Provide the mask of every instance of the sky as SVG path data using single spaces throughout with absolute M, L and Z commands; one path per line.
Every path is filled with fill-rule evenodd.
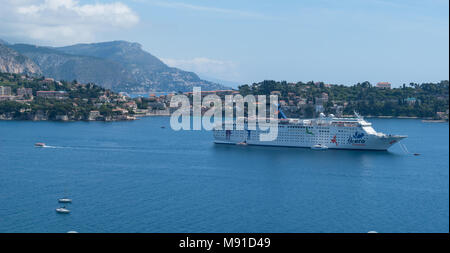
M 156 0 L 94 0 L 0 0 L 0 39 L 13 43 L 27 43 L 56 46 L 116 40 L 125 40 L 140 43 L 144 49 L 162 60 L 168 65 L 195 72 L 205 78 L 250 84 L 264 80 L 285 80 L 289 82 L 305 81 L 321 81 L 334 84 L 353 84 L 365 81 L 373 83 L 387 81 L 396 86 L 412 82 L 435 82 L 449 79 L 449 0 L 292 0 L 172 0 L 168 1 Z

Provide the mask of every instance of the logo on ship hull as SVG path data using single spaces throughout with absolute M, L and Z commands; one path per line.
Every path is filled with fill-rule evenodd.
M 331 142 L 336 144 L 337 147 L 338 145 L 338 141 L 337 143 L 336 135 L 334 135 L 333 140 L 332 138 Z
M 351 136 L 350 135 L 347 141 L 348 144 L 357 145 L 365 145 L 366 140 L 364 138 L 365 135 L 362 131 L 361 133 L 357 131 Z

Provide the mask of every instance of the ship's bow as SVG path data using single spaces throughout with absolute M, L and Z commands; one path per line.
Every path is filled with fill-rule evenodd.
M 382 140 L 386 150 L 392 146 L 393 145 L 399 142 L 403 139 L 407 138 L 407 136 L 403 135 L 388 135 L 381 138 L 384 140 Z

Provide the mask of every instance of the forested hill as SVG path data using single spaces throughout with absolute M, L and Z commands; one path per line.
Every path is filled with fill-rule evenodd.
M 255 94 L 268 95 L 272 93 L 276 94 L 280 93 L 280 99 L 283 105 L 293 114 L 307 117 L 312 116 L 322 109 L 326 113 L 332 113 L 351 114 L 356 111 L 363 115 L 380 116 L 397 116 L 441 118 L 448 114 L 449 104 L 449 81 L 445 80 L 437 83 L 411 83 L 398 88 L 387 89 L 379 88 L 368 82 L 363 82 L 350 86 L 325 84 L 321 82 L 293 83 L 270 81 L 265 81 L 248 85 L 239 86 L 239 90 L 242 95 L 251 94 Z

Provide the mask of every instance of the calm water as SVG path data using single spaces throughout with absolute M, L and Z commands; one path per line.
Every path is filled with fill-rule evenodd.
M 59 123 L 53 122 L 0 122 L 0 232 L 66 232 L 70 230 L 81 232 L 364 232 L 374 230 L 381 232 L 449 232 L 449 127 L 447 123 L 423 123 L 419 120 L 371 120 L 376 130 L 409 135 L 404 142 L 411 152 L 419 152 L 422 156 L 407 155 L 396 145 L 388 152 L 347 151 L 314 151 L 307 149 L 227 146 L 212 144 L 212 132 L 201 131 L 171 131 L 168 117 L 155 117 L 133 122 L 118 122 L 112 123 L 90 122 Z M 57 199 L 66 194 L 75 201 L 69 207 L 73 212 L 69 215 L 56 215 Z M 54 148 L 34 148 L 35 142 L 44 142 Z

